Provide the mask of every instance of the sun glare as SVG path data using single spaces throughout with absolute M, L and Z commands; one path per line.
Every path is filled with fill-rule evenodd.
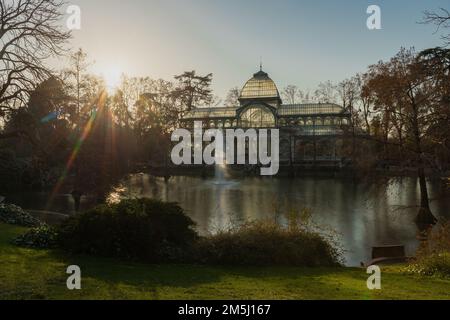
M 103 75 L 108 93 L 111 94 L 115 92 L 119 86 L 120 85 L 122 72 L 118 69 L 110 68 L 109 70 L 104 72 Z

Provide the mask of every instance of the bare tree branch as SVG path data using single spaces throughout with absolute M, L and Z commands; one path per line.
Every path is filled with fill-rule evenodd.
M 450 11 L 444 8 L 440 8 L 438 12 L 426 11 L 424 13 L 424 17 L 422 23 L 427 24 L 434 24 L 436 27 L 435 33 L 439 32 L 439 30 L 445 29 L 449 29 L 450 27 Z M 442 39 L 448 44 L 450 44 L 450 34 L 442 35 Z
M 63 0 L 12 0 L 8 2 L 0 1 L 0 111 L 11 110 L 21 106 L 28 100 L 29 94 L 35 87 L 35 85 L 51 76 L 52 72 L 45 64 L 46 59 L 65 53 L 64 45 L 71 36 L 70 32 L 64 30 L 61 23 Z

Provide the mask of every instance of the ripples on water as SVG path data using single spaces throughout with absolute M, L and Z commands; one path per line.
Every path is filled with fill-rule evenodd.
M 135 174 L 123 181 L 107 198 L 111 201 L 118 201 L 124 197 L 149 197 L 179 203 L 197 224 L 198 231 L 203 234 L 227 227 L 232 223 L 263 218 L 271 218 L 289 213 L 293 209 L 298 211 L 304 208 L 311 209 L 313 222 L 326 228 L 331 228 L 339 234 L 341 245 L 347 250 L 345 257 L 348 265 L 359 265 L 359 261 L 367 261 L 370 257 L 371 247 L 376 245 L 391 244 L 405 244 L 408 254 L 413 254 L 417 243 L 417 229 L 413 221 L 418 209 L 413 206 L 419 203 L 419 186 L 415 178 L 393 178 L 381 183 L 355 183 L 351 180 L 343 179 L 301 178 L 290 179 L 276 178 L 249 178 L 232 180 L 224 179 L 205 179 L 190 177 L 173 177 L 166 183 L 163 178 L 157 178 L 143 174 Z M 432 212 L 440 218 L 450 218 L 450 196 L 446 188 L 440 183 L 429 183 Z M 48 193 L 21 193 L 7 196 L 8 201 L 15 203 L 27 209 L 43 210 L 47 204 Z M 67 213 L 73 211 L 73 198 L 69 195 L 59 195 L 49 210 Z M 95 204 L 90 199 L 83 198 L 81 211 Z
M 187 177 L 173 177 L 168 181 L 142 174 L 132 176 L 121 184 L 120 189 L 112 193 L 111 197 L 118 199 L 122 197 L 150 197 L 168 201 L 178 202 L 197 223 L 199 232 L 203 234 L 227 227 L 231 223 L 262 218 L 271 218 L 275 215 L 287 214 L 290 210 L 308 208 L 312 210 L 312 219 L 316 224 L 333 229 L 339 234 L 341 244 L 347 250 L 345 257 L 348 265 L 359 265 L 360 262 L 370 260 L 371 246 L 387 244 L 404 244 L 409 254 L 413 253 L 417 245 L 417 230 L 414 219 L 418 209 L 414 206 L 419 203 L 419 187 L 415 178 L 393 178 L 381 183 L 355 183 L 351 180 L 343 179 L 297 178 L 293 179 L 263 178 L 249 178 L 228 181 Z M 450 218 L 450 196 L 438 182 L 429 184 L 432 210 L 435 215 L 444 218 Z

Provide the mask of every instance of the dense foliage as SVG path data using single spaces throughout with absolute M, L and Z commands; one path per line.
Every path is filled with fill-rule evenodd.
M 183 209 L 176 204 L 147 199 L 134 199 L 132 200 L 122 200 L 120 203 L 100 206 L 71 218 L 64 223 L 59 230 L 58 241 L 61 248 L 74 253 L 80 253 L 136 260 L 153 263 L 170 262 L 239 265 L 277 265 L 300 266 L 331 266 L 340 264 L 340 252 L 334 242 L 304 224 L 290 222 L 287 228 L 271 221 L 250 222 L 235 228 L 205 237 L 199 237 L 193 228 L 194 222 L 184 214 Z
M 406 271 L 423 275 L 435 276 L 445 276 L 450 277 L 450 222 L 448 222 L 438 226 L 428 235 L 428 239 L 420 245 L 421 246 L 417 252 L 417 259 L 406 268 Z
M 338 265 L 340 261 L 340 257 L 339 250 L 327 239 L 322 236 L 318 233 L 304 228 L 286 228 L 277 223 L 270 221 L 259 221 L 255 222 L 250 222 L 238 227 L 211 236 L 200 241 L 197 248 L 198 259 L 202 262 L 210 264 L 241 265 L 250 265 L 254 266 L 267 265 L 308 266 L 329 266 Z
M 416 273 L 421 275 L 434 276 L 439 276 L 450 277 L 450 253 L 449 252 L 445 253 L 434 254 L 426 257 L 421 258 L 418 262 L 408 266 L 407 271 L 412 273 Z
M 197 234 L 193 229 L 194 223 L 189 217 L 185 215 L 182 208 L 173 203 L 165 203 L 157 200 L 145 199 L 134 199 L 130 200 L 124 200 L 116 204 L 101 205 L 84 213 L 72 217 L 61 226 L 58 238 L 61 247 L 71 252 L 91 254 L 152 262 L 180 260 L 197 238 Z
M 11 204 L 0 204 L 0 222 L 16 225 L 28 227 L 40 226 L 40 221 L 25 211 L 21 208 L 15 205 Z
M 51 227 L 47 225 L 43 224 L 43 225 L 31 229 L 24 234 L 16 238 L 13 242 L 17 245 L 22 247 L 37 248 L 43 249 L 52 248 L 56 246 L 56 242 L 57 234 L 55 230 Z

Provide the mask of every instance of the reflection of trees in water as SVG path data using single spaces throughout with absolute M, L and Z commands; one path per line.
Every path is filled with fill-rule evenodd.
M 396 210 L 397 206 L 415 205 L 419 198 L 416 178 L 406 178 L 376 179 L 369 181 L 356 181 L 352 179 L 308 178 L 285 179 L 281 178 L 245 178 L 237 180 L 235 184 L 216 186 L 212 180 L 188 177 L 172 177 L 166 184 L 163 178 L 155 178 L 144 175 L 130 179 L 124 185 L 133 190 L 124 194 L 155 197 L 165 200 L 178 202 L 198 225 L 198 229 L 201 233 L 217 231 L 246 221 L 264 218 L 275 219 L 282 223 L 286 223 L 285 216 L 290 210 L 312 209 L 312 222 L 324 226 L 329 226 L 341 235 L 342 244 L 348 252 L 346 257 L 349 264 L 357 264 L 369 255 L 371 246 L 379 244 L 396 242 L 407 245 L 407 250 L 414 247 L 416 240 L 416 228 L 414 224 L 415 210 Z M 448 215 L 450 203 L 449 197 L 436 200 L 433 210 L 442 215 Z M 430 184 L 433 197 L 440 190 L 438 185 Z

